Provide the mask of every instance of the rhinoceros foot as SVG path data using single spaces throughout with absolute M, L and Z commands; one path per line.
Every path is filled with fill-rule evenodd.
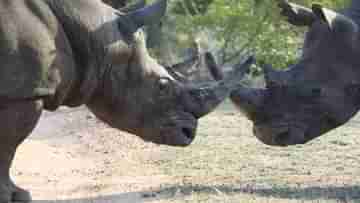
M 27 191 L 17 186 L 8 178 L 5 179 L 7 179 L 6 181 L 3 177 L 4 180 L 0 180 L 0 203 L 22 202 L 30 202 L 32 198 L 31 199 L 31 194 Z
M 11 200 L 14 202 L 30 202 L 32 198 L 30 192 L 29 192 L 26 190 L 19 187 L 14 184 L 13 183 L 13 188 L 11 196 Z

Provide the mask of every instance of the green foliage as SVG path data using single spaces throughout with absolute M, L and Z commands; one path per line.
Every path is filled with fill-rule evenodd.
M 276 1 L 259 0 L 171 0 L 170 13 L 164 28 L 166 35 L 170 36 L 174 51 L 180 47 L 187 47 L 198 39 L 204 47 L 216 53 L 219 63 L 221 64 L 238 62 L 243 55 L 255 54 L 259 64 L 270 63 L 279 68 L 284 67 L 294 62 L 298 58 L 298 54 L 301 47 L 303 34 L 306 28 L 299 28 L 288 24 L 284 18 L 279 15 L 280 11 L 277 5 Z M 316 2 L 331 8 L 342 8 L 349 0 L 317 0 Z M 293 2 L 310 7 L 313 1 L 307 0 L 294 0 Z
M 185 0 L 181 1 L 177 1 L 173 11 L 177 14 L 185 15 L 188 14 L 192 15 L 192 16 L 200 14 L 204 14 L 207 10 L 209 6 L 213 1 L 214 0 Z

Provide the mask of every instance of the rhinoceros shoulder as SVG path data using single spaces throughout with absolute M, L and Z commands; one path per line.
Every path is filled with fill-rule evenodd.
M 74 65 L 72 57 L 72 51 L 60 24 L 45 1 L 33 0 L 22 0 L 10 1 L 0 0 L 0 64 L 0 98 L 5 98 L 16 99 L 38 97 L 65 97 L 57 94 L 58 88 L 66 88 L 61 84 L 67 81 L 69 85 L 73 79 Z M 64 64 L 67 66 L 65 70 Z

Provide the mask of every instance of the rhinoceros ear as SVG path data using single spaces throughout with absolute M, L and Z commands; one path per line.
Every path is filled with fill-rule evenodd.
M 341 14 L 326 8 L 323 8 L 321 5 L 317 4 L 312 4 L 312 9 L 315 15 L 320 19 L 327 24 L 332 31 L 343 33 L 357 33 L 359 29 L 358 25 L 351 19 Z
M 316 17 L 312 10 L 308 8 L 292 3 L 288 2 L 288 0 L 279 0 L 279 1 L 278 5 L 281 10 L 281 15 L 287 17 L 288 22 L 296 26 L 311 26 L 312 24 L 316 19 Z
M 124 15 L 133 23 L 134 28 L 130 31 L 135 32 L 140 28 L 146 25 L 149 25 L 154 24 L 159 22 L 160 20 L 165 14 L 167 6 L 167 0 L 159 0 L 159 1 L 149 6 L 144 7 L 130 12 Z

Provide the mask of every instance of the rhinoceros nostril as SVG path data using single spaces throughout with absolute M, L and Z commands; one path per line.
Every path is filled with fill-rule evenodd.
M 283 132 L 279 134 L 274 137 L 274 143 L 281 146 L 285 146 L 291 144 L 289 143 L 290 139 L 290 135 L 289 131 L 284 131 L 286 132 Z
M 184 127 L 180 130 L 182 130 L 182 132 L 185 136 L 186 137 L 192 140 L 193 138 L 194 140 L 195 135 L 193 129 Z

